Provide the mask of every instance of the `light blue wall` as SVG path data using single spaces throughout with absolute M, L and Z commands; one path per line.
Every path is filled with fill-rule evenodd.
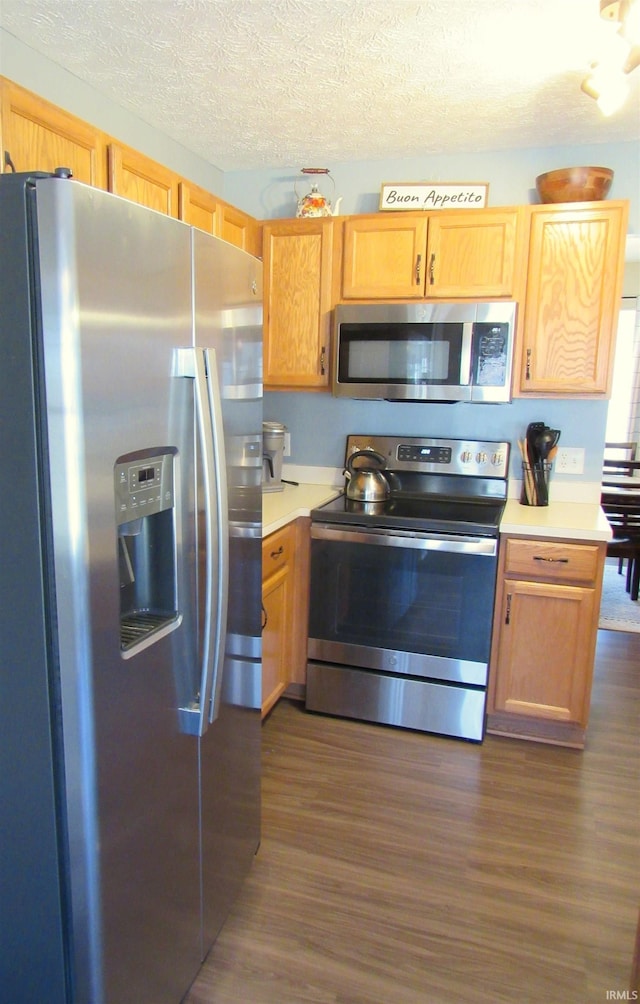
M 590 146 L 538 149 L 532 135 L 532 148 L 451 155 L 432 155 L 402 160 L 390 158 L 384 161 L 325 164 L 318 165 L 330 168 L 337 196 L 343 196 L 339 211 L 341 215 L 374 212 L 378 210 L 380 189 L 383 182 L 449 181 L 487 182 L 489 186 L 488 201 L 489 206 L 520 205 L 538 201 L 535 190 L 535 177 L 547 171 L 572 165 L 591 164 L 614 169 L 614 179 L 608 198 L 630 200 L 629 233 L 640 234 L 640 142 L 602 145 L 595 143 Z M 298 164 L 290 168 L 235 172 L 225 174 L 225 199 L 260 219 L 296 216 L 295 183 L 302 195 L 309 191 L 309 181 L 299 173 Z M 330 181 L 320 178 L 319 187 L 333 201 L 333 187 Z
M 506 405 L 428 404 L 376 402 L 336 399 L 326 394 L 265 393 L 264 419 L 282 421 L 291 431 L 291 462 L 300 465 L 339 467 L 343 464 L 347 434 L 380 434 L 502 440 L 512 443 L 511 476 L 519 478 L 520 464 L 516 441 L 523 436 L 529 422 L 542 421 L 561 430 L 561 445 L 585 448 L 585 481 L 600 481 L 607 402 L 595 401 L 518 400 Z M 554 477 L 576 481 L 574 476 L 564 476 L 554 473 Z

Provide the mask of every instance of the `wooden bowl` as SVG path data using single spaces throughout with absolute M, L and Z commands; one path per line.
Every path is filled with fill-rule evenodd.
M 605 199 L 611 185 L 614 174 L 612 170 L 601 167 L 585 166 L 560 169 L 543 174 L 536 178 L 536 187 L 542 203 L 556 203 L 586 201 L 599 201 Z

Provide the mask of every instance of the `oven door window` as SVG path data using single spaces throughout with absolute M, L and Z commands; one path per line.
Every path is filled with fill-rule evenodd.
M 442 657 L 486 664 L 489 660 L 497 561 L 495 556 L 447 552 L 313 539 L 312 545 L 309 637 L 329 642 Z

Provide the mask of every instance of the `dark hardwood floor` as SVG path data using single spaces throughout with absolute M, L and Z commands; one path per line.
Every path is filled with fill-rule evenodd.
M 640 636 L 601 630 L 587 747 L 583 752 L 490 736 L 480 745 L 305 713 L 301 706 L 281 700 L 263 726 L 263 839 L 248 881 L 184 1004 L 573 1004 L 601 1004 L 609 991 L 628 991 L 640 895 Z

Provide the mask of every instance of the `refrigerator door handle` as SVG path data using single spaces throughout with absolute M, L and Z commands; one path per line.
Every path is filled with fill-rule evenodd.
M 202 736 L 218 715 L 221 695 L 225 648 L 228 595 L 228 572 L 229 562 L 226 469 L 222 419 L 215 350 L 196 348 L 177 350 L 176 375 L 194 378 L 196 420 L 201 448 L 204 491 L 205 532 L 206 536 L 205 591 L 202 661 L 200 686 L 198 699 L 191 707 L 180 709 L 183 722 L 190 733 Z
M 227 474 L 220 387 L 215 349 L 207 347 L 204 351 L 206 365 L 209 412 L 212 434 L 215 491 L 214 496 L 216 515 L 215 523 L 217 527 L 217 574 L 211 581 L 211 587 L 207 598 L 209 603 L 213 598 L 214 587 L 217 581 L 215 631 L 213 639 L 213 670 L 210 694 L 208 698 L 209 724 L 217 719 L 220 709 L 226 645 L 226 632 L 228 609 L 229 565 L 229 538 Z M 208 551 L 212 550 L 209 542 Z

